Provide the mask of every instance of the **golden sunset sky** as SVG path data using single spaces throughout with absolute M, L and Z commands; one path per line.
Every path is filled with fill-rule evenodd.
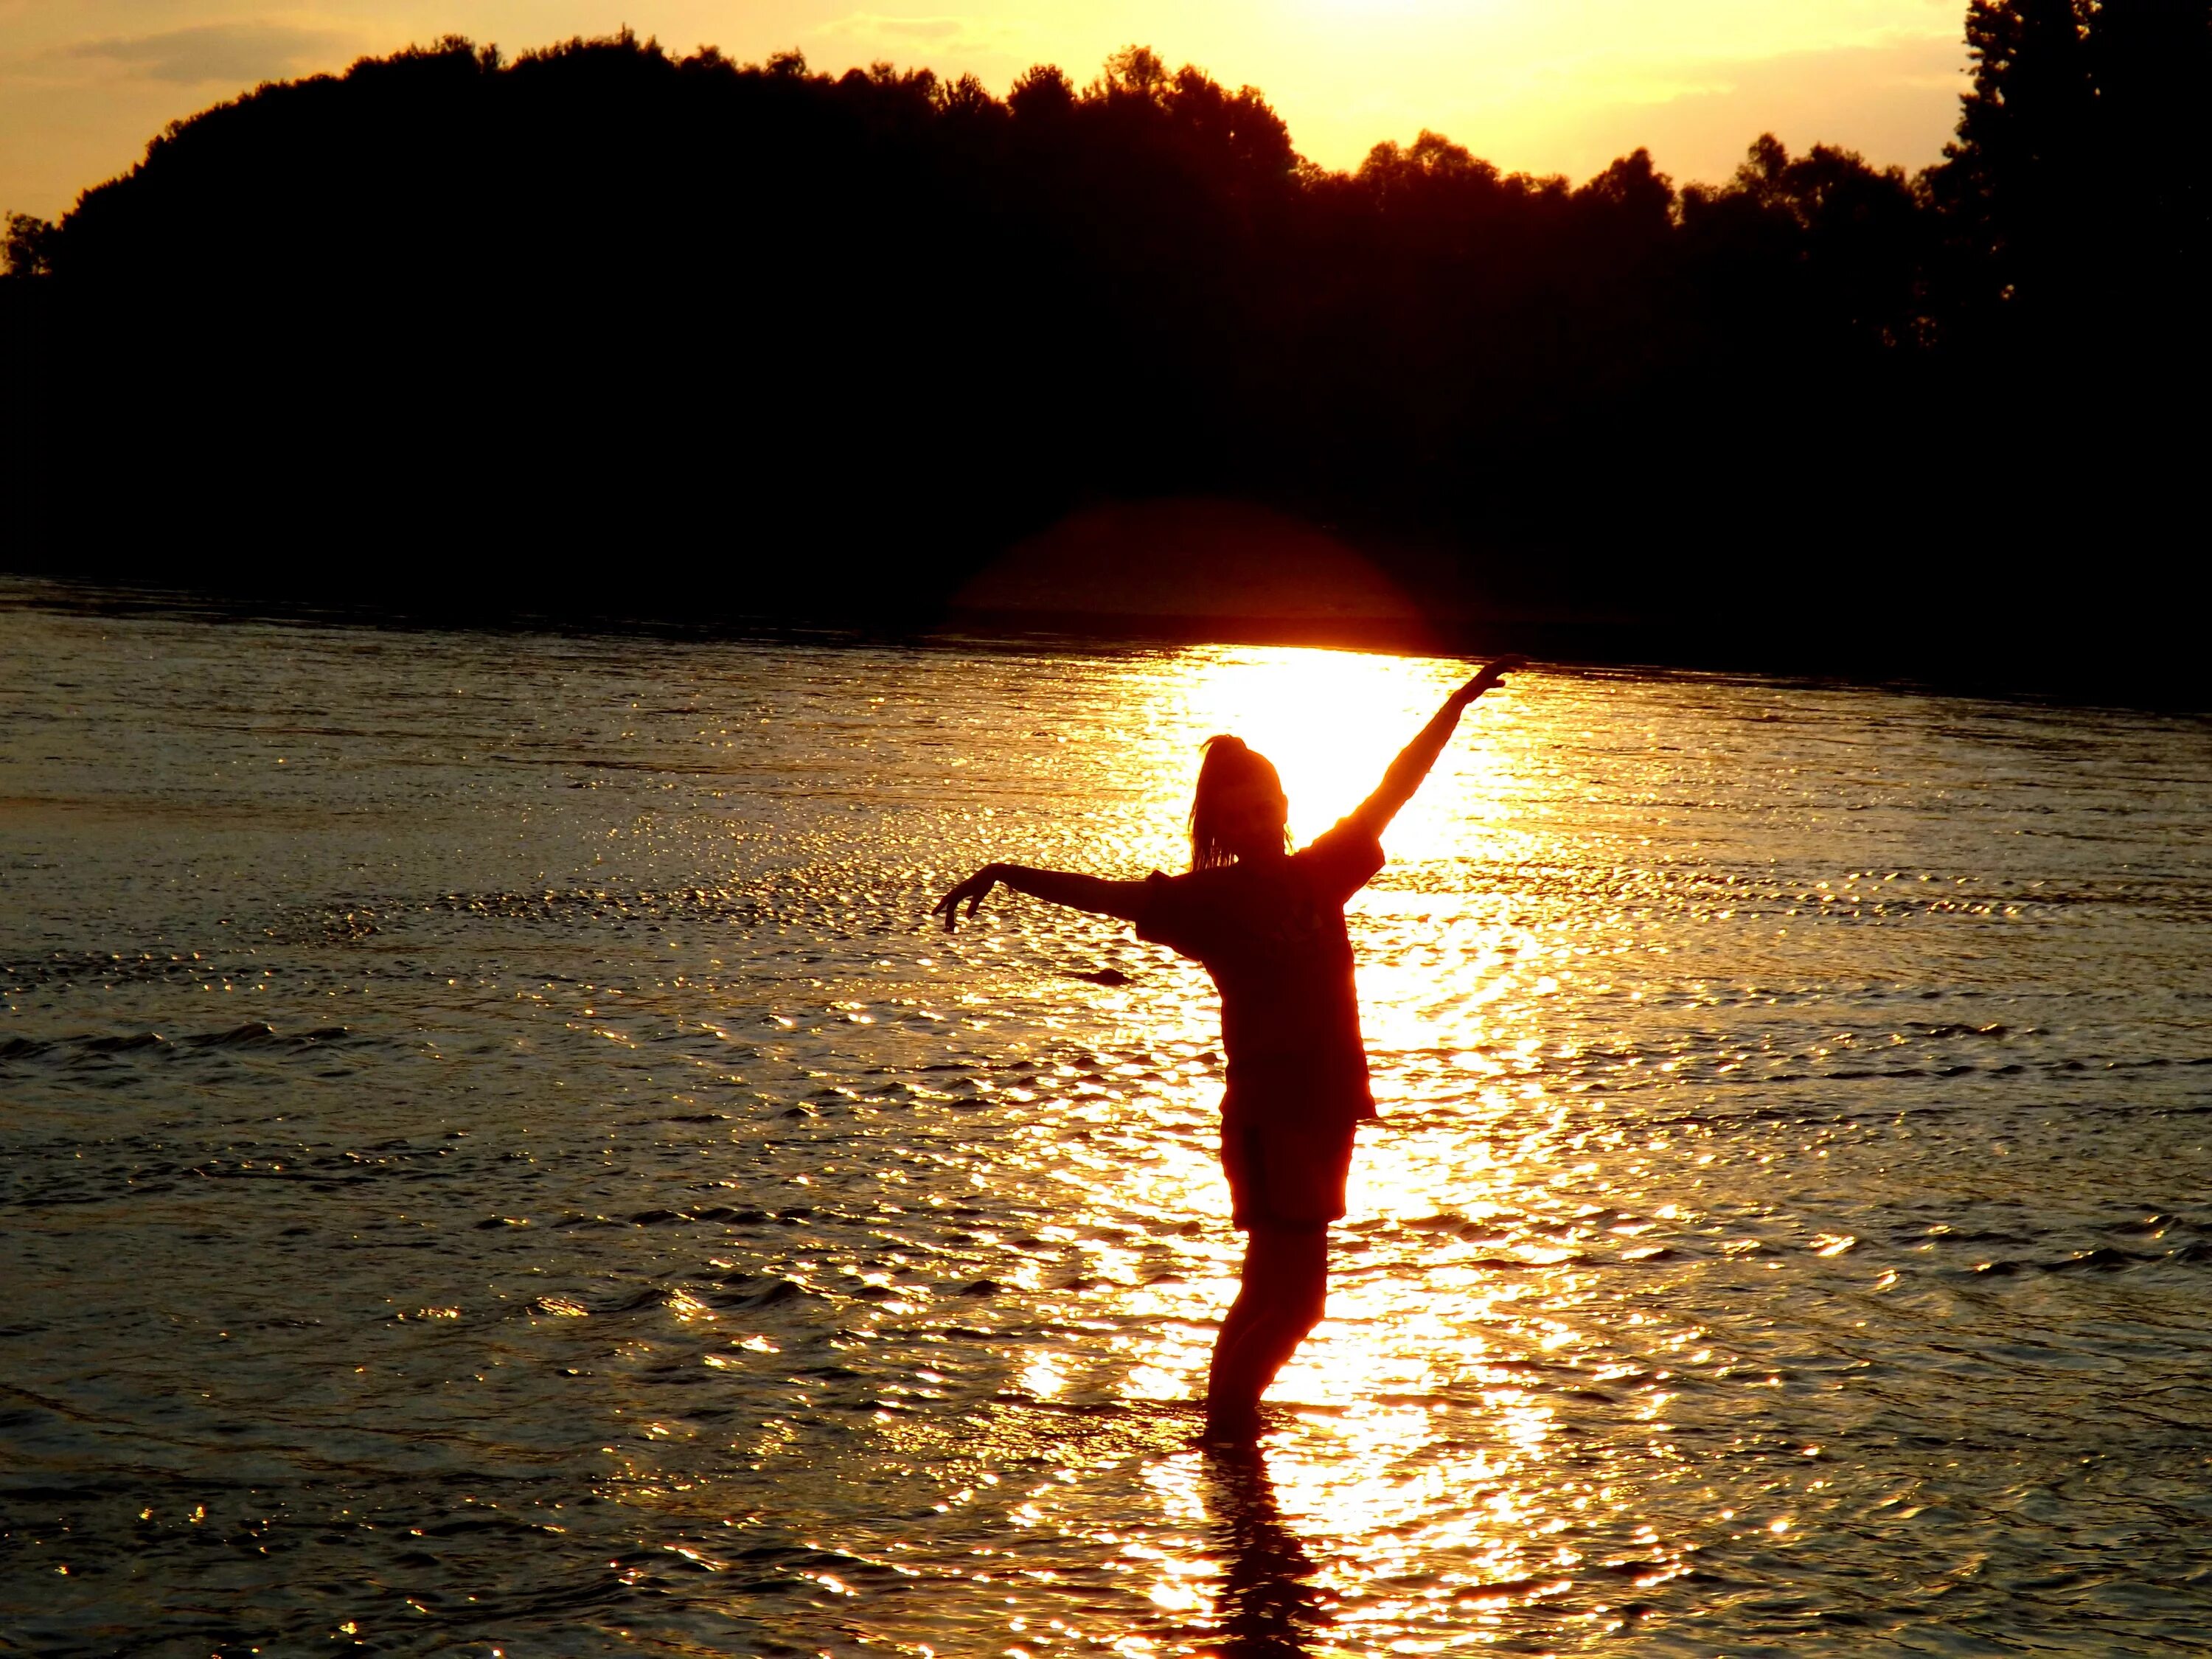
M 270 8 L 214 0 L 0 0 L 0 209 L 58 216 L 82 189 L 129 167 L 162 125 L 267 80 L 343 70 L 353 58 L 457 32 L 514 52 L 577 33 L 608 33 L 624 23 L 678 52 L 710 43 L 744 60 L 796 45 L 817 69 L 836 70 L 879 59 L 979 76 L 999 93 L 1029 64 L 1053 61 L 1084 83 L 1109 52 L 1133 42 L 1152 45 L 1171 64 L 1194 63 L 1230 85 L 1257 85 L 1287 120 L 1300 151 L 1324 166 L 1352 167 L 1375 142 L 1438 130 L 1504 167 L 1583 178 L 1641 143 L 1680 181 L 1724 176 L 1757 133 L 1771 129 L 1796 149 L 1825 139 L 1913 169 L 1936 160 L 1954 119 L 1962 67 L 1962 0 L 325 0 Z

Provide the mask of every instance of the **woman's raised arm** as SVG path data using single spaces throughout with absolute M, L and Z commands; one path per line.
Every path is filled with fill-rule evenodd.
M 1451 738 L 1465 709 L 1486 691 L 1503 682 L 1505 673 L 1525 665 L 1526 658 L 1509 654 L 1494 659 L 1449 697 L 1435 716 L 1393 762 L 1377 788 L 1351 817 L 1370 835 L 1377 837 L 1418 789 Z
M 1054 904 L 1134 921 L 1146 887 L 1143 881 L 1114 881 L 1070 872 L 1000 863 L 988 865 L 951 890 L 933 907 L 933 914 L 943 915 L 948 932 L 953 931 L 959 905 L 966 901 L 969 919 L 974 919 L 983 900 L 996 884 L 1003 884 Z

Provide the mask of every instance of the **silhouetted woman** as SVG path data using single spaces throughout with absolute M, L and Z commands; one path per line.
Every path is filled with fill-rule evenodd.
M 1327 1227 L 1345 1214 L 1345 1191 L 1356 1126 L 1374 1115 L 1343 906 L 1383 865 L 1379 836 L 1426 777 L 1467 708 L 1522 659 L 1494 660 L 1453 696 L 1389 768 L 1376 791 L 1356 811 L 1303 850 L 1289 850 L 1286 800 L 1273 764 L 1232 736 L 1207 742 L 1190 817 L 1192 870 L 1127 882 L 1004 864 L 988 865 L 945 895 L 934 908 L 951 929 L 963 900 L 971 918 L 996 884 L 1059 904 L 1130 921 L 1139 935 L 1200 962 L 1219 989 L 1227 1073 L 1220 1147 L 1237 1226 L 1249 1234 L 1239 1292 L 1220 1329 L 1211 1360 L 1206 1407 L 1209 1437 L 1245 1440 L 1258 1433 L 1258 1405 L 1267 1386 L 1325 1311 Z

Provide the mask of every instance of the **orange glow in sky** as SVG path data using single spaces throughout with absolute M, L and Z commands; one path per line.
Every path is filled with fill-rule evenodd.
M 0 0 L 0 209 L 58 215 L 81 190 L 129 167 L 163 125 L 265 80 L 342 69 L 353 58 L 457 32 L 514 51 L 628 25 L 678 52 L 710 43 L 742 59 L 796 46 L 818 70 L 884 61 L 978 76 L 999 93 L 1029 64 L 1053 61 L 1085 82 L 1110 51 L 1150 43 L 1172 64 L 1193 62 L 1230 85 L 1257 85 L 1287 120 L 1299 150 L 1323 166 L 1352 167 L 1374 143 L 1438 130 L 1505 168 L 1584 177 L 1641 143 L 1680 181 L 1723 176 L 1759 131 L 1772 129 L 1796 149 L 1827 140 L 1913 169 L 1935 161 L 1956 116 L 1963 0 L 312 0 L 265 6 L 234 0 Z

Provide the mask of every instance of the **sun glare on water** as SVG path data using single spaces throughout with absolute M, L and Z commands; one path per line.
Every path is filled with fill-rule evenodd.
M 1184 823 L 1204 738 L 1234 732 L 1279 763 L 1302 841 L 1352 808 L 1473 664 L 1313 650 L 707 641 L 211 620 L 21 597 L 0 605 L 0 655 L 46 696 L 0 734 L 15 805 L 0 812 L 14 947 L 0 953 L 0 1152 L 9 1301 L 8 1633 L 39 1653 L 316 1648 L 882 1656 L 1619 1655 L 2195 1652 L 2212 1620 L 2200 1533 L 2209 1164 L 2201 1115 L 2212 1012 L 2196 994 L 2212 943 L 2212 746 L 2187 719 L 1721 675 L 1534 668 L 1472 706 L 1346 912 L 1380 1119 L 1360 1130 L 1321 1326 L 1275 1382 L 1257 1455 L 1199 1443 L 1208 1358 L 1242 1259 L 1218 1158 L 1224 1066 L 1217 997 L 1203 970 L 1115 921 L 1003 892 L 949 934 L 930 902 L 987 861 L 1127 878 L 1187 866 Z
M 1185 811 L 1203 740 L 1218 733 L 1236 734 L 1276 763 L 1289 798 L 1292 839 L 1303 845 L 1354 808 L 1376 787 L 1390 761 L 1475 668 L 1471 663 L 1293 647 L 1219 649 L 1194 653 L 1146 696 L 1155 733 L 1167 752 L 1158 755 L 1163 787 L 1179 797 L 1170 811 Z M 1431 785 L 1394 823 L 1385 843 L 1394 859 L 1452 856 L 1455 830 L 1493 795 L 1501 752 L 1494 728 L 1510 705 L 1510 691 L 1498 691 L 1470 711 Z
M 1299 1529 L 1365 1538 L 1370 1558 L 1338 1568 L 1320 1561 L 1310 1583 L 1319 1593 L 1346 1592 L 1442 1550 L 1475 1583 L 1526 1582 L 1545 1571 L 1540 1512 L 1556 1500 L 1553 1407 L 1528 1393 L 1507 1358 L 1544 1346 L 1546 1314 L 1588 1293 L 1565 1253 L 1522 1240 L 1527 1273 L 1500 1274 L 1481 1236 L 1483 1216 L 1516 1207 L 1516 1190 L 1548 1162 L 1556 1115 L 1539 1088 L 1506 1075 L 1561 983 L 1556 950 L 1498 908 L 1481 870 L 1498 859 L 1540 859 L 1550 835 L 1531 800 L 1543 713 L 1511 683 L 1473 705 L 1422 790 L 1386 832 L 1387 871 L 1349 907 L 1364 1021 L 1384 1122 L 1363 1136 L 1331 1296 L 1331 1317 L 1279 1379 L 1273 1397 L 1300 1414 L 1303 1437 L 1275 1452 L 1267 1511 Z M 1221 647 L 1179 653 L 1130 687 L 1131 720 L 1146 731 L 1126 764 L 1146 774 L 1158 817 L 1181 823 L 1206 738 L 1233 732 L 1274 761 L 1284 780 L 1294 842 L 1306 843 L 1354 808 L 1475 663 L 1310 649 Z M 1133 1353 L 1152 1398 L 1194 1386 L 1203 1360 L 1203 1334 L 1170 1324 Z M 1474 1443 L 1443 1437 L 1427 1401 L 1471 1385 L 1488 1399 L 1487 1431 Z M 1376 1227 L 1431 1230 L 1431 1257 L 1410 1275 L 1365 1253 L 1362 1232 Z M 1201 1510 L 1226 1502 L 1200 1457 L 1162 1462 L 1153 1476 Z M 1215 1007 L 1205 998 L 1150 1009 L 1155 1036 L 1211 1042 Z M 1233 1282 L 1191 1285 L 1182 1314 L 1215 1313 Z M 1420 1621 L 1395 1603 L 1367 1609 L 1376 1630 Z M 1188 1597 L 1220 1587 L 1178 1580 L 1160 1595 Z M 1464 1491 L 1489 1494 L 1470 1510 L 1438 1501 Z M 1176 1171 L 1196 1191 L 1213 1179 L 1210 1168 Z

